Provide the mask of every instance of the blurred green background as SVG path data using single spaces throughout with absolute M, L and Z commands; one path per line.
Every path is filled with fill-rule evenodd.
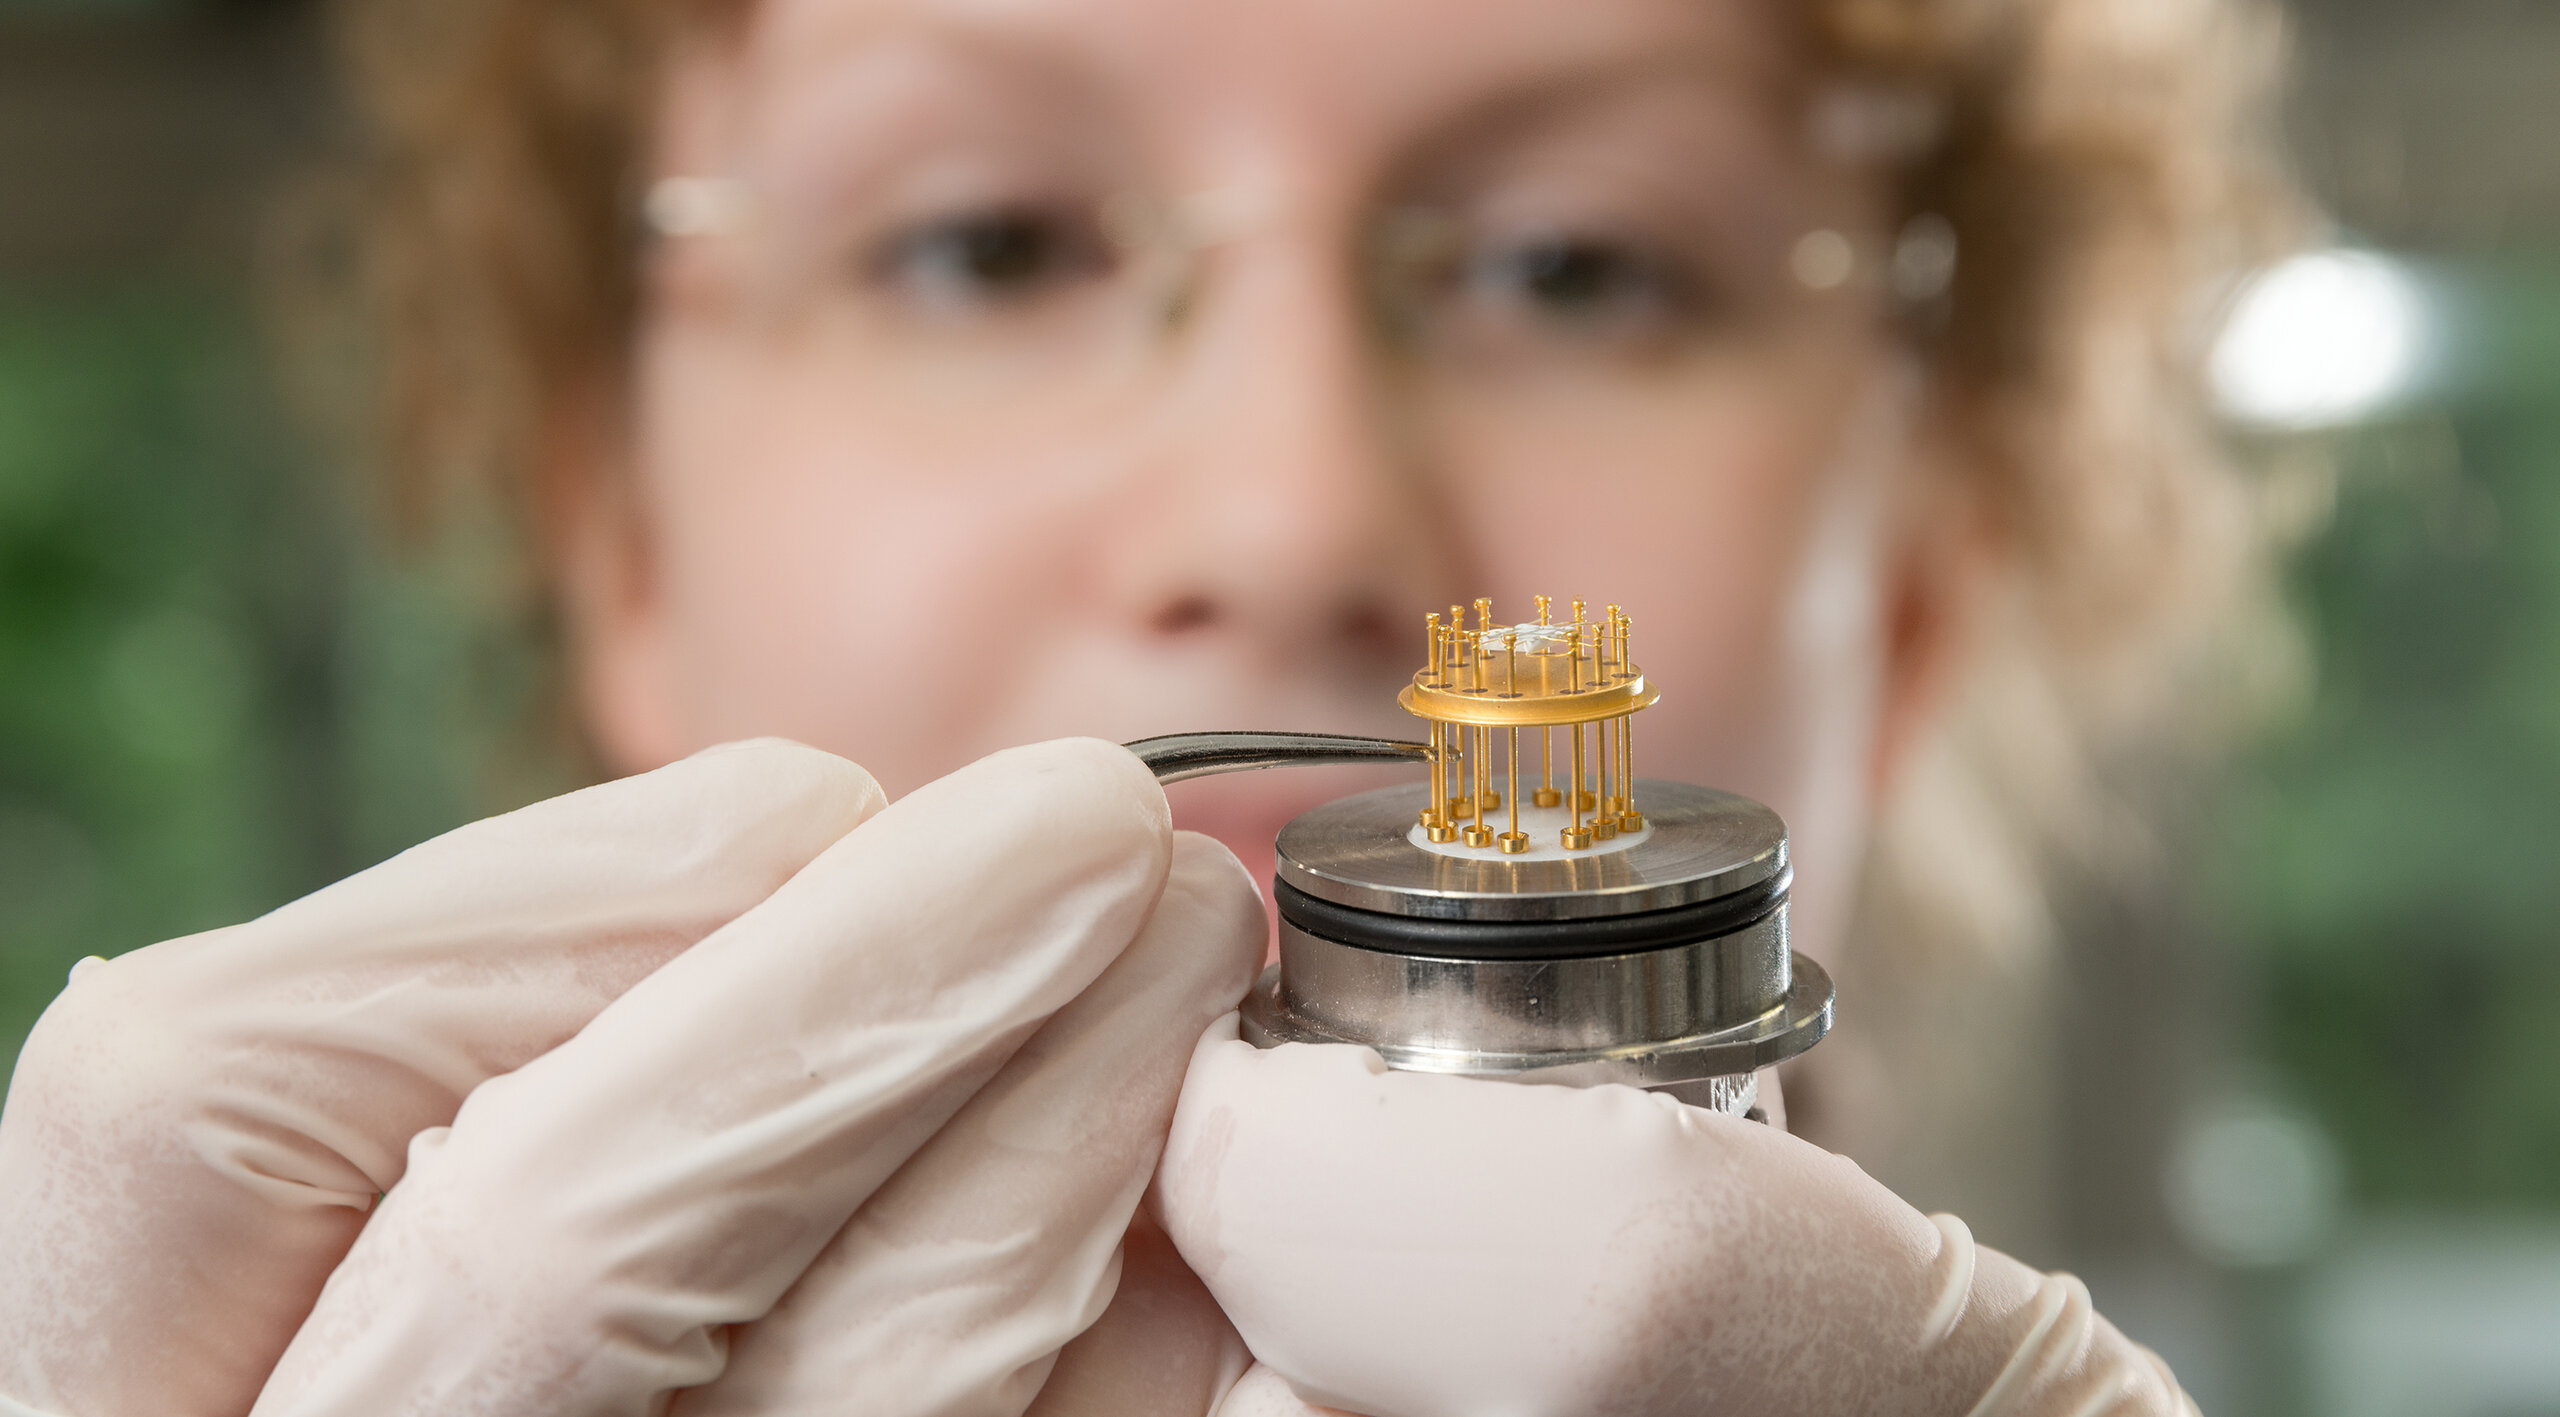
M 2055 1170 L 2066 1196 L 2062 1245 L 2112 1317 L 2168 1354 L 2210 1413 L 2560 1414 L 2560 143 L 2560 7 L 2469 0 L 2419 7 L 2368 0 L 2304 0 L 2289 118 L 2302 170 L 2339 221 L 2338 242 L 2384 253 L 2424 307 L 2423 375 L 2322 428 L 2234 434 L 2304 541 L 2286 576 L 2310 665 L 2291 708 L 2174 828 L 2178 890 L 2126 898 L 2092 887 L 2073 913 Z M 254 307 L 264 211 L 329 136 L 322 57 L 307 4 L 0 0 L 0 1058 L 10 1058 L 72 961 L 246 918 L 468 818 L 547 794 L 574 775 L 539 733 L 546 688 L 493 557 L 464 538 L 425 559 L 386 555 L 361 480 L 294 431 Z
M 0 1057 L 10 1058 L 72 960 L 247 918 L 465 820 L 561 789 L 572 768 L 542 751 L 543 682 L 507 577 L 484 574 L 497 550 L 460 537 L 426 555 L 392 555 L 362 478 L 320 452 L 288 408 L 264 311 L 275 221 L 328 139 L 324 58 L 307 5 L 0 1 Z

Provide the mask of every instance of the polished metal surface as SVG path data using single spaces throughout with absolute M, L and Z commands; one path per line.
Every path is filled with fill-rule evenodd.
M 1461 859 L 1418 849 L 1408 837 L 1430 791 L 1422 784 L 1393 787 L 1342 799 L 1302 814 L 1277 839 L 1278 878 L 1310 896 L 1357 909 L 1446 920 L 1556 921 L 1617 916 L 1693 904 L 1733 894 L 1778 877 L 1788 866 L 1784 825 L 1775 812 L 1747 798 L 1711 789 L 1648 779 L 1639 781 L 1634 798 L 1653 829 L 1633 847 L 1576 858 L 1543 860 Z
M 1371 1047 L 1394 1069 L 1570 1084 L 1623 1083 L 1650 1088 L 1745 1074 L 1801 1053 L 1826 1034 L 1832 1021 L 1833 984 L 1817 964 L 1776 947 L 1777 957 L 1788 959 L 1786 987 L 1766 1009 L 1700 1016 L 1692 1001 L 1649 1008 L 1647 992 L 1658 988 L 1673 1000 L 1718 969 L 1693 957 L 1721 953 L 1719 940 L 1650 953 L 1655 956 L 1688 955 L 1689 960 L 1623 957 L 1611 967 L 1575 974 L 1541 976 L 1515 962 L 1468 963 L 1385 955 L 1300 935 L 1293 948 L 1284 930 L 1283 961 L 1267 970 L 1242 1008 L 1242 1036 L 1262 1047 L 1291 1042 L 1351 1043 Z M 1301 973 L 1336 980 L 1335 988 L 1312 992 L 1298 983 Z M 1312 956 L 1373 956 L 1375 961 L 1346 959 L 1310 969 Z
M 1279 963 L 1288 987 L 1284 998 L 1295 1018 L 1339 1036 L 1392 1040 L 1416 1048 L 1514 1054 L 1603 1049 L 1714 1033 L 1761 1016 L 1786 1001 L 1793 979 L 1782 910 L 1750 927 L 1720 937 L 1638 953 L 1567 959 L 1475 960 L 1412 956 L 1341 944 L 1310 934 L 1283 918 L 1279 926 Z
M 1169 783 L 1209 775 L 1293 765 L 1396 763 L 1427 764 L 1430 749 L 1420 742 L 1313 733 L 1253 732 L 1205 732 L 1154 737 L 1125 744 L 1161 781 Z
M 1756 1106 L 1755 1071 L 1808 1049 L 1831 1027 L 1833 988 L 1825 972 L 1787 947 L 1785 902 L 1790 878 L 1784 823 L 1767 807 L 1730 793 L 1646 779 L 1633 794 L 1651 829 L 1632 845 L 1551 859 L 1472 858 L 1423 849 L 1411 836 L 1430 789 L 1422 782 L 1348 797 L 1299 816 L 1277 840 L 1281 893 L 1280 962 L 1266 971 L 1242 1009 L 1242 1035 L 1260 1046 L 1312 1041 L 1366 1045 L 1396 1069 L 1582 1085 L 1619 1082 L 1666 1091 L 1690 1104 L 1743 1115 Z M 1163 781 L 1294 764 L 1427 762 L 1424 744 L 1317 734 L 1204 733 L 1151 738 L 1127 745 Z

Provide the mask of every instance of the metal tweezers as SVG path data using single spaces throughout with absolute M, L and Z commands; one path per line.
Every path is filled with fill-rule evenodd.
M 1125 745 L 1164 783 L 1210 775 L 1296 765 L 1387 763 L 1426 763 L 1430 755 L 1426 743 L 1332 734 L 1238 731 L 1179 734 L 1140 739 Z

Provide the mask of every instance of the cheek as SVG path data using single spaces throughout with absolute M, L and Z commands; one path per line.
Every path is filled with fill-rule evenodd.
M 637 403 L 656 599 L 679 721 L 694 746 L 764 733 L 790 737 L 862 760 L 895 795 L 980 752 L 1008 666 L 1020 663 L 1036 633 L 1024 607 L 1074 596 L 1074 477 L 1014 462 L 997 498 L 979 472 L 901 456 L 848 425 L 840 390 L 809 358 L 759 357 L 708 336 L 661 336 L 644 344 Z

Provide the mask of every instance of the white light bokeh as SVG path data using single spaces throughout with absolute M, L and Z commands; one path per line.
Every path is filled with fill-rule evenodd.
M 2414 384 L 2424 353 L 2427 314 L 2423 294 L 2405 269 L 2385 258 L 2361 251 L 2325 250 L 2296 256 L 2258 275 L 2244 289 L 2212 352 L 2210 374 L 2223 412 L 2240 422 L 2270 427 L 2303 429 L 2349 423 L 2381 409 Z
M 1815 291 L 1830 291 L 1845 285 L 1856 272 L 1857 256 L 1853 244 L 1842 233 L 1826 228 L 1807 232 L 1797 241 L 1790 254 L 1790 267 L 1797 280 Z
M 2243 1091 L 2211 1100 L 2187 1117 L 2173 1143 L 2164 1182 L 2169 1213 L 2191 1249 L 2226 1266 L 2255 1267 L 2296 1262 L 2314 1255 L 2338 1224 L 2344 1199 L 2344 1168 L 2331 1140 L 2310 1116 L 2263 1095 Z

